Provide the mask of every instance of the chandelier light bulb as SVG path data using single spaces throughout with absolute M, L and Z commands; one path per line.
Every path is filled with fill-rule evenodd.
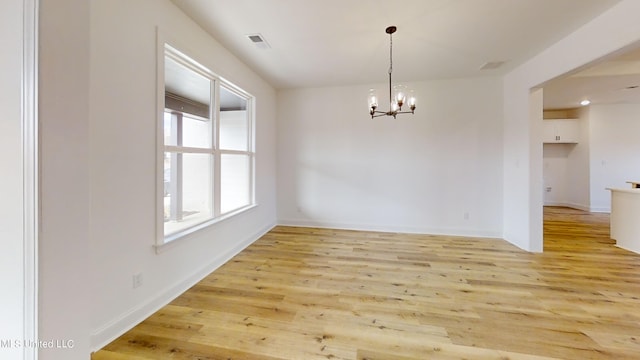
M 406 99 L 406 87 L 403 85 L 396 85 L 395 87 L 394 85 L 395 93 L 395 100 L 398 105 L 399 108 L 401 109 Z
M 372 116 L 375 112 L 378 106 L 378 104 L 376 92 L 373 88 L 369 90 L 368 101 L 369 111 Z
M 413 90 L 410 90 L 409 92 L 408 99 L 408 103 L 412 111 L 415 109 L 416 103 L 416 98 L 414 93 Z
M 377 108 L 378 103 L 377 102 L 377 97 L 376 92 L 374 89 L 370 89 L 368 97 L 368 103 L 369 107 L 376 108 Z

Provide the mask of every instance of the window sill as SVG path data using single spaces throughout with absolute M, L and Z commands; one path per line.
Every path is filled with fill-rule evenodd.
M 175 246 L 178 243 L 183 242 L 178 240 L 186 238 L 190 235 L 201 230 L 222 222 L 237 215 L 247 212 L 259 205 L 256 204 L 251 204 L 218 217 L 207 220 L 201 223 L 169 235 L 163 238 L 164 243 L 154 245 L 157 255 Z

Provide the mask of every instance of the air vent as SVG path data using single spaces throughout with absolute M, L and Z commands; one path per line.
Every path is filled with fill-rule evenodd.
M 487 62 L 479 68 L 481 69 L 479 70 L 493 70 L 498 68 L 502 66 L 505 62 L 503 61 L 494 61 L 490 62 Z
M 261 34 L 250 34 L 246 36 L 257 48 L 262 49 L 269 49 L 271 45 L 269 45 Z

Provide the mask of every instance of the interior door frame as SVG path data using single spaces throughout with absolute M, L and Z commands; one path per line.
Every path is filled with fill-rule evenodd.
M 38 24 L 39 0 L 23 0 L 22 16 L 23 20 L 23 49 L 21 79 L 21 116 L 23 160 L 23 232 L 24 301 L 23 316 L 24 340 L 38 340 L 38 280 L 39 198 L 39 150 L 38 141 L 39 137 L 38 124 Z M 38 348 L 31 346 L 23 346 L 23 360 L 36 360 L 38 356 Z

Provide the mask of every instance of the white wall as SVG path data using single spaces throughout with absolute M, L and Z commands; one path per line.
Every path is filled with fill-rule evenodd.
M 41 339 L 74 339 L 74 349 L 43 351 L 41 359 L 86 359 L 90 352 L 139 321 L 251 241 L 275 222 L 275 91 L 166 1 L 84 0 L 43 1 L 41 12 L 40 122 L 41 126 L 41 226 L 40 281 Z M 504 82 L 504 140 L 502 144 L 499 85 L 493 79 L 455 80 L 415 84 L 421 98 L 417 116 L 395 120 L 367 119 L 365 106 L 343 101 L 367 93 L 364 87 L 313 89 L 284 91 L 277 96 L 282 115 L 278 122 L 280 191 L 278 217 L 293 222 L 424 231 L 440 231 L 496 235 L 504 222 L 503 236 L 525 249 L 541 250 L 541 213 L 542 193 L 529 185 L 542 182 L 542 147 L 537 145 L 539 130 L 529 122 L 529 88 L 640 39 L 639 1 L 626 0 L 508 75 Z M 155 81 L 155 29 L 156 24 L 185 46 L 185 51 L 215 71 L 257 97 L 257 206 L 254 210 L 187 238 L 159 255 L 151 248 L 155 238 Z M 143 272 L 144 285 L 133 291 L 131 274 Z
M 568 204 L 567 183 L 567 170 L 569 153 L 575 145 L 569 144 L 543 144 L 543 165 L 544 169 L 543 174 L 544 179 L 543 183 L 544 193 L 544 205 L 563 206 Z
M 605 188 L 610 187 L 629 188 L 625 181 L 633 181 L 640 178 L 640 104 L 617 104 L 597 105 L 581 108 L 580 114 L 581 132 L 578 144 L 544 144 L 544 172 L 545 186 L 553 186 L 552 193 L 545 193 L 545 205 L 564 205 L 588 211 L 610 212 L 611 193 Z
M 0 340 L 23 340 L 24 323 L 23 298 L 24 294 L 23 279 L 23 231 L 22 227 L 23 203 L 22 193 L 23 193 L 21 125 L 21 88 L 23 16 L 21 0 L 7 0 L 0 2 L 0 46 L 3 50 L 0 62 L 0 106 L 3 115 L 0 124 L 0 198 L 2 202 L 0 209 L 0 244 L 3 248 L 0 252 L 0 290 L 2 294 L 0 298 Z M 22 359 L 22 348 L 14 346 L 9 347 L 0 347 L 0 359 Z
M 591 211 L 590 202 L 590 195 L 589 151 L 590 145 L 588 108 L 582 108 L 579 112 L 580 131 L 577 144 L 561 144 L 549 143 L 543 145 L 543 171 L 544 205 L 561 206 L 567 206 L 587 211 Z M 551 191 L 546 191 L 547 187 L 551 187 Z
M 589 110 L 591 145 L 590 153 L 591 185 L 591 207 L 596 211 L 611 211 L 611 193 L 605 189 L 609 187 L 618 188 L 627 188 L 631 186 L 625 181 L 640 181 L 640 104 L 612 104 L 610 105 L 591 105 Z
M 41 339 L 74 340 L 75 348 L 42 351 L 41 359 L 88 359 L 90 351 L 98 349 L 169 301 L 251 242 L 275 224 L 275 91 L 191 21 L 169 1 L 141 0 L 133 2 L 124 0 L 62 0 L 44 3 L 41 10 L 41 84 L 40 91 L 42 168 L 41 179 L 42 218 L 41 255 Z M 183 50 L 218 74 L 256 96 L 257 160 L 256 208 L 178 241 L 160 254 L 155 252 L 156 117 L 156 26 L 182 46 Z M 132 275 L 143 273 L 143 286 L 133 290 Z
M 89 319 L 92 308 L 91 294 L 94 281 L 91 276 L 92 265 L 89 260 L 90 232 L 90 195 L 89 172 L 90 161 L 89 116 L 89 3 L 82 0 L 41 1 L 40 18 L 39 114 L 40 129 L 40 205 L 39 272 L 40 340 L 73 341 L 74 347 L 70 349 L 54 348 L 40 350 L 40 359 L 86 359 L 89 351 Z
M 415 115 L 399 115 L 397 119 L 386 117 L 370 119 L 365 102 L 368 87 L 357 86 L 286 90 L 278 92 L 278 188 L 278 219 L 284 224 L 411 232 L 500 236 L 502 227 L 501 190 L 502 157 L 501 152 L 501 90 L 499 78 L 432 81 L 412 84 L 419 101 Z M 377 93 L 384 94 L 384 85 L 380 84 Z
M 91 86 L 90 97 L 91 211 L 90 256 L 92 271 L 91 301 L 93 305 L 90 330 L 93 349 L 101 346 L 189 287 L 260 236 L 275 224 L 275 91 L 168 1 L 146 0 L 102 0 L 91 2 Z M 181 239 L 160 254 L 156 254 L 153 247 L 156 235 L 155 201 L 156 157 L 156 26 L 179 49 L 213 71 L 256 97 L 257 157 L 256 172 L 256 195 L 258 206 L 252 210 Z M 143 273 L 143 285 L 135 290 L 132 286 L 132 275 Z
M 590 121 L 588 108 L 581 108 L 578 112 L 578 116 L 580 124 L 580 130 L 578 144 L 568 146 L 571 150 L 568 155 L 566 187 L 567 201 L 568 206 L 587 211 L 591 211 L 590 190 L 591 185 L 589 160 L 590 154 Z
M 504 78 L 504 189 L 503 193 L 504 205 L 504 235 L 505 239 L 524 249 L 532 251 L 542 251 L 542 207 L 543 201 L 542 190 L 542 167 L 541 122 L 529 120 L 529 90 L 549 80 L 640 40 L 640 26 L 636 14 L 640 12 L 640 2 L 635 0 L 623 0 L 618 4 L 514 70 Z

